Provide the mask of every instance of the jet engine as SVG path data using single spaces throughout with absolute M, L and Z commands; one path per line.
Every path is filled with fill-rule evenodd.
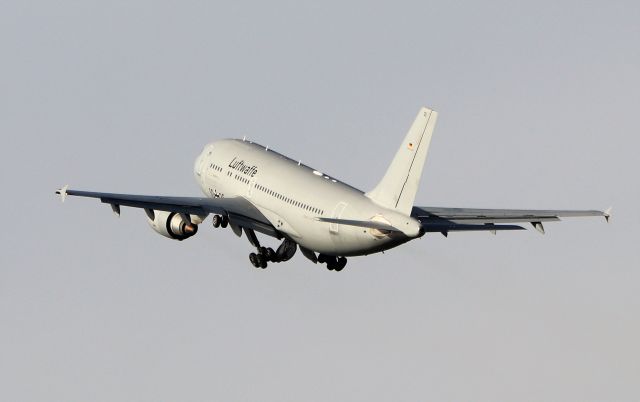
M 196 234 L 198 229 L 198 224 L 202 222 L 204 218 L 196 215 L 179 214 L 175 212 L 156 210 L 145 209 L 149 224 L 154 231 L 168 238 L 181 241 Z

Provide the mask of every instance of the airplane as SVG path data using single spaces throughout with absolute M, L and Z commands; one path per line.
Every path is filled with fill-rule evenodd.
M 181 241 L 194 236 L 207 216 L 212 214 L 212 227 L 230 228 L 239 238 L 243 233 L 256 251 L 248 255 L 253 267 L 265 269 L 269 262 L 289 261 L 298 250 L 313 263 L 325 264 L 329 271 L 340 271 L 347 265 L 347 257 L 364 256 L 388 250 L 429 233 L 440 233 L 446 237 L 451 232 L 486 231 L 493 232 L 525 229 L 519 223 L 528 223 L 544 235 L 543 222 L 557 221 L 565 217 L 603 216 L 609 222 L 612 210 L 539 210 L 483 209 L 415 206 L 414 202 L 438 114 L 424 106 L 418 113 L 381 181 L 370 191 L 364 192 L 331 176 L 247 139 L 223 139 L 207 144 L 194 163 L 194 176 L 205 197 L 180 197 L 105 193 L 69 189 L 68 185 L 56 191 L 64 202 L 67 196 L 97 198 L 110 205 L 116 215 L 120 215 L 121 206 L 143 209 L 153 230 L 168 238 Z M 282 243 L 275 249 L 262 246 L 255 232 L 278 239 Z

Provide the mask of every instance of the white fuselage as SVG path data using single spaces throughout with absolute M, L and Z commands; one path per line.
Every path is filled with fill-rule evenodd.
M 196 161 L 194 168 L 195 177 L 203 192 L 210 198 L 223 198 L 243 197 L 256 207 L 275 229 L 306 249 L 329 255 L 342 256 L 364 255 L 389 249 L 419 236 L 420 224 L 416 219 L 376 204 L 362 192 L 340 181 L 257 144 L 242 140 L 226 139 L 208 144 Z M 385 233 L 380 230 L 318 221 L 317 218 L 334 218 L 364 221 L 384 222 L 401 229 L 404 233 L 397 232 Z

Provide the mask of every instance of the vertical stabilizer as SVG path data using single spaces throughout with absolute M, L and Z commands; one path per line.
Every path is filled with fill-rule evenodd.
M 423 107 L 419 112 L 383 178 L 374 189 L 365 195 L 384 207 L 390 208 L 409 215 L 412 209 L 432 135 L 437 118 L 437 112 Z

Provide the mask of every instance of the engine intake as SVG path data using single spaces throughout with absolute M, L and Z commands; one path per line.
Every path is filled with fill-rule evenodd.
M 203 221 L 198 217 L 192 218 L 188 215 L 184 215 L 174 212 L 154 210 L 145 210 L 148 220 L 148 222 L 154 231 L 168 238 L 181 241 L 196 234 L 198 230 L 198 225 L 192 221 Z M 189 220 L 185 219 L 186 216 Z

